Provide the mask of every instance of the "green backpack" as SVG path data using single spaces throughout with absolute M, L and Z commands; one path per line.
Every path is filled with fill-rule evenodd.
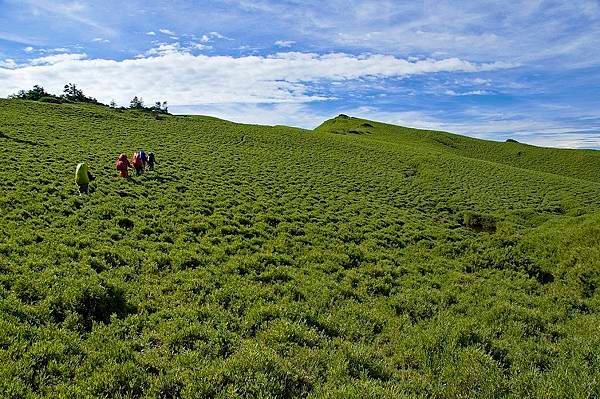
M 79 165 L 78 163 L 75 173 L 75 177 L 76 183 L 81 185 L 85 184 L 89 184 L 90 180 L 88 174 L 88 165 L 85 163 L 80 163 Z

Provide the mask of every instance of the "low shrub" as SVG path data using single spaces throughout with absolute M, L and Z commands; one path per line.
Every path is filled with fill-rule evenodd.
M 58 104 L 62 104 L 62 102 L 59 98 L 48 96 L 43 96 L 45 97 L 41 97 L 38 101 L 40 102 Z
M 492 233 L 496 231 L 497 225 L 497 220 L 495 216 L 469 211 L 465 211 L 462 216 L 462 224 L 466 227 L 470 228 L 478 232 L 488 232 Z

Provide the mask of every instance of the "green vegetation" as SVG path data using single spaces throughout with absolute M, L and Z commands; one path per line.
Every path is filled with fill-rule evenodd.
M 34 85 L 32 89 L 25 91 L 26 90 L 21 90 L 16 94 L 9 96 L 9 99 L 26 100 L 37 101 L 49 103 L 60 104 L 64 102 L 75 103 L 87 103 L 101 105 L 96 99 L 84 95 L 83 91 L 77 88 L 76 84 L 69 83 L 64 86 L 63 95 L 56 95 L 46 92 L 44 88 L 38 85 Z
M 32 89 L 28 90 L 20 90 L 19 92 L 8 97 L 8 99 L 15 100 L 22 100 L 37 101 L 47 103 L 59 104 L 66 103 L 80 103 L 107 106 L 99 102 L 94 98 L 86 96 L 75 84 L 69 83 L 64 86 L 63 94 L 61 96 L 46 92 L 44 88 L 38 85 L 34 85 Z M 167 101 L 157 102 L 152 106 L 145 106 L 142 98 L 135 96 L 130 103 L 129 109 L 133 109 L 139 111 L 151 113 L 158 119 L 163 115 L 169 114 Z M 117 108 L 116 102 L 111 101 L 110 108 Z M 121 106 L 120 111 L 127 109 Z
M 488 142 L 445 133 L 414 130 L 342 116 L 314 130 L 236 124 L 214 118 L 165 116 L 158 120 L 148 113 L 82 104 L 56 104 L 0 99 L 0 141 L 3 163 L 0 174 L 0 394 L 4 398 L 41 397 L 331 398 L 474 397 L 592 398 L 600 396 L 600 156 L 599 152 L 546 149 L 515 143 Z M 157 153 L 157 170 L 129 181 L 118 177 L 113 164 L 119 153 L 141 149 Z M 87 161 L 96 177 L 90 196 L 79 196 L 72 177 L 77 162 Z
M 157 117 L 160 114 L 168 114 L 168 109 L 167 102 L 156 102 L 154 106 L 148 107 L 144 106 L 143 99 L 136 96 L 134 96 L 130 103 L 129 109 L 154 113 Z

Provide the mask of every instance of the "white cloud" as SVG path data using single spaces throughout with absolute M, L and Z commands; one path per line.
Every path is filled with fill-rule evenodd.
M 487 86 L 491 85 L 491 80 L 489 79 L 475 78 L 473 79 L 467 79 L 467 81 L 477 85 L 483 85 Z
M 356 56 L 340 53 L 323 55 L 290 52 L 264 56 L 247 56 L 241 57 L 192 55 L 178 43 L 162 44 L 146 53 L 149 57 L 119 61 L 100 59 L 86 59 L 86 54 L 59 54 L 35 59 L 30 63 L 11 70 L 0 69 L 0 97 L 39 83 L 52 91 L 59 91 L 65 82 L 73 82 L 85 88 L 86 92 L 102 101 L 107 102 L 114 98 L 118 103 L 126 103 L 134 94 L 150 99 L 163 99 L 174 105 L 190 105 L 236 103 L 274 103 L 319 101 L 330 97 L 319 93 L 319 85 L 326 81 L 342 81 L 367 77 L 382 78 L 441 72 L 475 72 L 504 68 L 509 65 L 499 63 L 477 64 L 454 58 L 438 60 L 428 59 L 412 62 L 391 56 L 375 55 Z
M 218 32 L 213 32 L 215 31 L 211 32 L 210 31 L 209 35 L 215 38 L 220 39 L 227 40 L 231 40 L 231 39 L 223 35 Z
M 59 48 L 45 49 L 41 49 L 40 52 L 43 53 L 65 53 L 69 52 L 69 49 L 67 48 L 61 47 Z
M 110 40 L 101 38 L 95 38 L 91 40 L 92 42 L 97 43 L 110 43 Z
M 145 52 L 143 56 L 138 56 L 138 58 L 142 58 L 145 56 L 164 56 L 174 54 L 180 54 L 187 53 L 189 50 L 186 48 L 182 47 L 180 43 L 176 42 L 177 43 L 161 43 L 156 47 L 152 48 Z
M 19 65 L 12 59 L 5 59 L 4 61 L 0 60 L 0 68 L 4 68 L 11 69 L 15 68 Z
M 491 94 L 491 92 L 483 90 L 474 90 L 463 92 L 457 92 L 453 90 L 449 89 L 444 92 L 445 95 L 452 96 L 468 96 L 483 95 L 487 95 Z
M 159 29 L 159 33 L 160 32 L 166 35 L 170 36 L 174 36 L 177 34 L 171 30 L 163 28 L 164 29 Z
M 279 40 L 275 42 L 275 45 L 279 47 L 286 48 L 292 47 L 296 42 L 295 41 L 285 40 Z
M 154 36 L 157 34 L 153 31 L 148 31 L 150 32 L 146 32 L 145 34 L 150 36 Z
M 52 55 L 33 59 L 29 63 L 34 66 L 63 64 L 69 61 L 79 61 L 84 60 L 88 56 L 85 54 L 58 54 Z
M 203 34 L 199 39 L 201 43 L 207 43 L 211 42 L 215 39 L 228 40 L 233 40 L 223 35 L 218 32 L 210 32 L 206 34 Z
M 173 54 L 188 54 L 192 52 L 192 50 L 209 50 L 213 48 L 211 45 L 200 43 L 195 43 L 191 42 L 183 45 L 179 42 L 175 42 L 173 43 L 157 43 L 157 46 L 154 47 L 137 56 L 136 58 L 143 58 L 150 57 L 163 56 Z
M 211 45 L 207 45 L 202 43 L 192 43 L 192 47 L 199 50 L 209 50 L 213 48 Z
M 42 54 L 61 53 L 68 53 L 72 52 L 75 48 L 81 48 L 78 46 L 72 46 L 73 48 L 71 49 L 65 47 L 49 48 L 38 48 L 28 47 L 23 50 L 27 52 L 28 53 L 38 53 Z M 93 40 L 94 42 L 97 40 Z

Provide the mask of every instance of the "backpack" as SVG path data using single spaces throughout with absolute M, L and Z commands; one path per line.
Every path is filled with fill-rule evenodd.
M 153 152 L 150 152 L 148 155 L 148 162 L 150 163 L 154 163 L 155 161 L 155 157 Z
M 141 168 L 142 164 L 142 162 L 141 157 L 139 153 L 135 153 L 132 161 L 134 168 L 138 169 Z
M 140 157 L 142 162 L 146 162 L 147 160 L 147 156 L 145 152 L 143 151 L 140 152 Z
M 89 184 L 90 180 L 88 173 L 88 167 L 86 163 L 81 163 L 77 165 L 75 175 L 75 179 L 77 184 Z

